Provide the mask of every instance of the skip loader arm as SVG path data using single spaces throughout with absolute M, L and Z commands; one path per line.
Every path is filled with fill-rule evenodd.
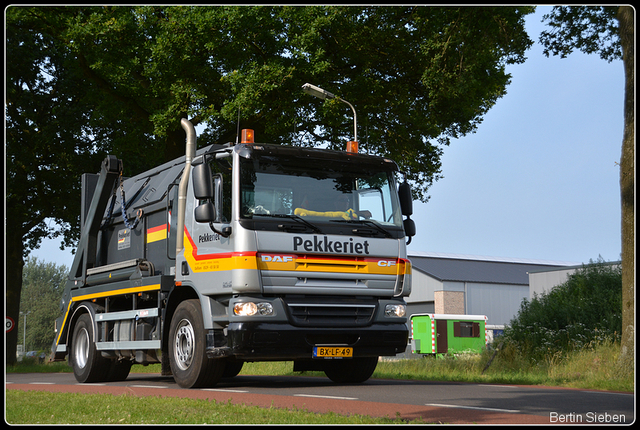
M 84 224 L 81 228 L 81 236 L 61 302 L 61 310 L 66 313 L 71 297 L 71 289 L 79 287 L 85 283 L 88 268 L 95 267 L 96 261 L 97 237 L 108 202 L 122 169 L 122 161 L 112 155 L 108 155 L 101 164 L 101 169 L 93 196 Z M 63 359 L 65 354 L 58 358 L 57 350 L 58 344 L 65 338 L 64 333 L 56 333 L 52 348 L 52 360 Z M 56 330 L 62 330 L 65 317 L 61 317 L 56 322 Z

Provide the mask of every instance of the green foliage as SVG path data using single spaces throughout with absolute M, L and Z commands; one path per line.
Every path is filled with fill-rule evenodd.
M 545 47 L 544 51 L 545 55 L 553 54 L 566 58 L 575 48 L 587 54 L 598 53 L 601 58 L 610 62 L 622 58 L 622 48 L 617 21 L 618 6 L 555 6 L 550 13 L 543 16 L 543 20 L 548 22 L 550 30 L 541 32 L 540 42 Z
M 620 266 L 605 263 L 601 261 L 591 262 L 569 276 L 566 282 L 541 295 L 536 295 L 530 300 L 524 299 L 518 314 L 505 329 L 504 335 L 501 339 L 506 342 L 505 348 L 513 347 L 532 360 L 548 360 L 558 356 L 563 356 L 569 352 L 586 348 L 593 342 L 601 342 L 607 340 L 619 341 L 621 332 L 622 284 Z
M 35 258 L 28 258 L 23 271 L 23 287 L 21 296 L 20 309 L 23 314 L 17 322 L 18 328 L 19 343 L 23 344 L 24 326 L 24 314 L 26 314 L 26 346 L 28 351 L 34 350 L 49 352 L 54 336 L 54 321 L 60 314 L 59 304 L 66 281 L 68 269 L 64 266 L 58 266 L 54 263 L 46 263 Z
M 6 75 L 6 96 L 5 103 L 6 125 L 6 191 L 7 231 L 10 243 L 8 257 L 15 251 L 21 256 L 26 254 L 13 237 L 18 236 L 28 249 L 35 248 L 43 237 L 56 238 L 63 232 L 69 244 L 80 236 L 78 229 L 80 202 L 80 174 L 99 167 L 95 152 L 96 147 L 108 147 L 104 134 L 98 126 L 87 129 L 94 108 L 91 93 L 94 86 L 84 81 L 81 72 L 73 66 L 74 60 L 64 45 L 58 44 L 52 34 L 35 30 L 32 25 L 33 17 L 27 9 L 10 7 L 11 13 L 7 14 Z M 57 221 L 62 228 L 56 229 L 46 222 L 47 218 Z M 11 261 L 12 269 L 18 262 Z
M 234 140 L 239 110 L 243 127 L 255 129 L 260 141 L 301 145 L 325 145 L 342 148 L 351 135 L 353 119 L 350 110 L 336 100 L 323 103 L 302 93 L 301 84 L 311 81 L 353 103 L 357 109 L 364 151 L 396 158 L 417 184 L 416 195 L 425 200 L 428 186 L 439 177 L 441 147 L 454 138 L 473 132 L 489 108 L 505 93 L 509 78 L 504 65 L 524 62 L 524 52 L 533 44 L 524 30 L 524 17 L 535 9 L 531 7 L 357 7 L 332 6 L 290 7 L 113 6 L 109 7 L 9 7 L 7 25 L 14 38 L 8 46 L 8 57 L 13 58 L 21 39 L 42 35 L 66 60 L 52 65 L 50 87 L 57 83 L 59 69 L 73 74 L 89 97 L 88 111 L 81 121 L 90 132 L 96 126 L 110 129 L 110 143 L 99 142 L 124 158 L 128 176 L 157 163 L 157 153 L 169 160 L 184 154 L 184 135 L 178 120 L 188 115 L 195 124 L 208 124 L 202 143 Z M 44 50 L 30 64 L 39 65 L 47 60 Z M 12 71 L 12 76 L 34 72 L 21 69 Z M 33 43 L 35 49 L 41 49 L 38 36 Z

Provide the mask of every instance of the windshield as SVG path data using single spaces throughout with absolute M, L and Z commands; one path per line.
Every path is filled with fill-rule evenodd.
M 264 156 L 241 159 L 241 218 L 257 220 L 276 219 L 281 223 L 283 219 L 296 220 L 299 228 L 304 228 L 310 224 L 316 229 L 325 229 L 329 226 L 344 223 L 351 223 L 369 225 L 372 230 L 384 232 L 389 229 L 394 230 L 402 227 L 402 218 L 398 204 L 393 170 L 381 168 L 380 164 L 373 165 L 335 160 L 312 160 L 295 157 L 284 157 Z

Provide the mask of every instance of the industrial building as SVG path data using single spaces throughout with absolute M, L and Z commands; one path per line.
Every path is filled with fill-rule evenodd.
M 530 291 L 530 273 L 539 273 L 538 278 L 542 284 L 539 288 L 548 289 L 565 281 L 568 273 L 581 266 L 574 262 L 561 262 L 538 260 L 483 257 L 455 254 L 412 252 L 408 255 L 412 263 L 412 293 L 407 299 L 408 309 L 408 316 L 421 313 L 450 314 L 465 314 L 486 315 L 488 325 L 507 325 L 516 315 L 524 298 L 528 299 L 533 295 Z M 564 277 L 561 281 L 554 285 L 547 285 L 542 273 L 549 270 L 555 274 L 549 278 L 554 282 Z

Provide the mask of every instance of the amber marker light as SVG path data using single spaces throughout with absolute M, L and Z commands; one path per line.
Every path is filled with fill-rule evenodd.
M 254 143 L 254 130 L 250 129 L 242 129 L 241 143 Z

